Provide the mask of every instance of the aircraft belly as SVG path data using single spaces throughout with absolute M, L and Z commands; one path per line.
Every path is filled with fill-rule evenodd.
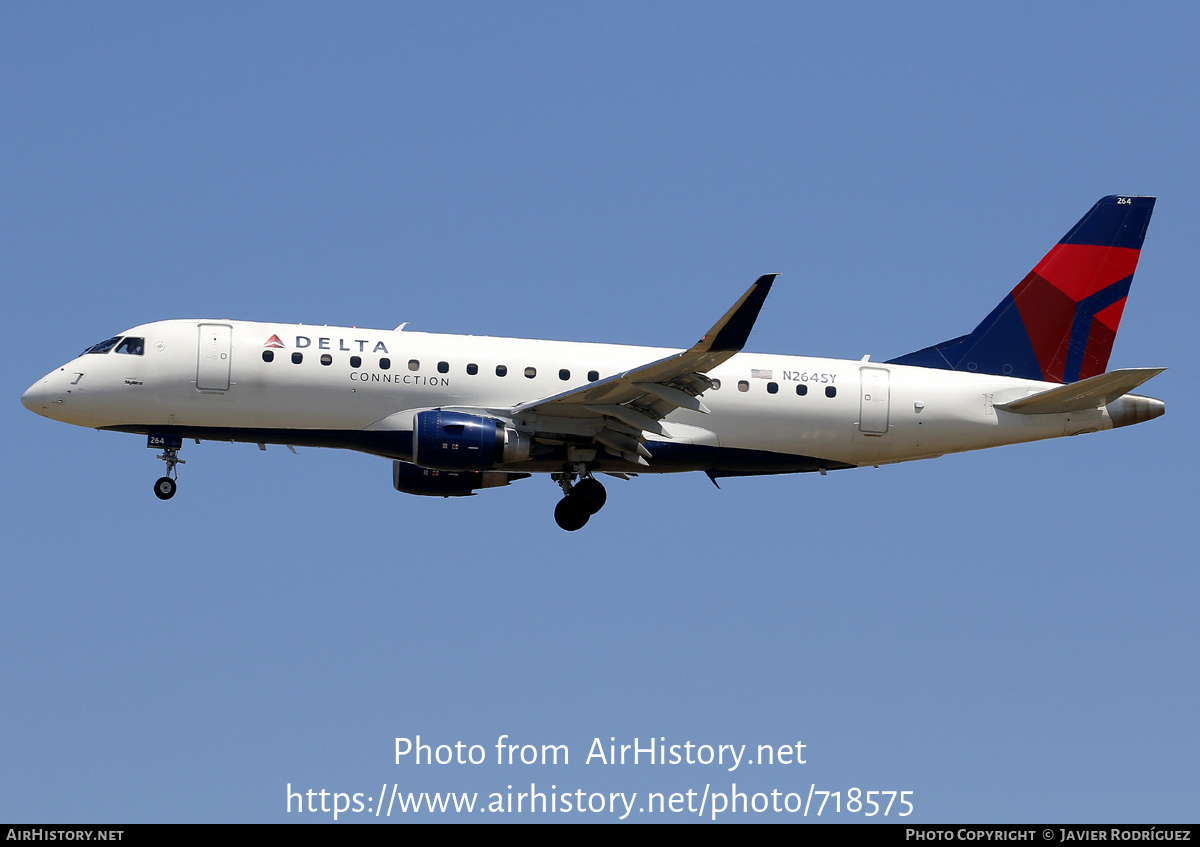
M 732 410 L 714 408 L 711 421 L 705 421 L 716 433 L 723 448 L 812 456 L 816 455 L 836 458 L 852 449 L 852 419 L 836 405 L 824 409 L 799 412 L 794 410 L 769 412 L 759 404 Z

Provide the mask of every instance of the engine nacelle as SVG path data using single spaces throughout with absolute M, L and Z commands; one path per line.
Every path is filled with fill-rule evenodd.
M 500 471 L 447 471 L 422 468 L 400 461 L 393 461 L 393 483 L 396 490 L 409 494 L 447 497 L 472 495 L 476 490 L 507 485 L 517 479 L 528 478 L 532 474 L 524 473 L 511 473 Z
M 516 430 L 495 419 L 459 412 L 452 412 L 436 409 L 415 413 L 413 424 L 413 463 L 424 468 L 455 471 L 462 470 L 486 470 L 528 459 L 532 448 L 531 435 Z

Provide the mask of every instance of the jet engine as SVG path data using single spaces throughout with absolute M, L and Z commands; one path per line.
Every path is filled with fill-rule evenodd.
M 476 490 L 507 485 L 514 480 L 530 477 L 529 473 L 509 473 L 501 471 L 447 471 L 422 468 L 400 461 L 393 461 L 393 484 L 397 490 L 408 494 L 449 497 L 456 496 L 470 496 Z
M 460 412 L 452 412 L 437 409 L 415 413 L 413 425 L 413 463 L 423 468 L 452 471 L 469 470 L 489 470 L 503 465 L 526 460 L 530 457 L 533 441 L 531 436 L 506 425 L 503 421 Z

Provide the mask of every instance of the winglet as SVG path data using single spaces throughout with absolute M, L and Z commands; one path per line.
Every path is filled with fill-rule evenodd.
M 745 344 L 774 281 L 778 274 L 773 273 L 761 276 L 720 320 L 691 348 L 693 352 L 739 352 Z

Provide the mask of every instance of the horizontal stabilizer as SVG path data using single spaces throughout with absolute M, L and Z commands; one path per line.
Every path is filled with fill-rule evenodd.
M 1167 369 L 1164 368 L 1137 368 L 1118 370 L 1054 388 L 1006 403 L 994 405 L 995 409 L 1018 414 L 1056 414 L 1098 408 L 1109 404 Z

